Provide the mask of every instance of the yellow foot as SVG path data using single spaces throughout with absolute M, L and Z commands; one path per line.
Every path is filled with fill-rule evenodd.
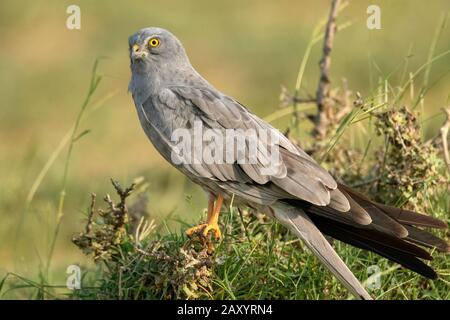
M 194 234 L 202 235 L 202 236 L 206 238 L 210 230 L 211 231 L 212 231 L 216 239 L 220 239 L 221 237 L 221 232 L 217 223 L 215 224 L 209 224 L 205 223 L 193 227 L 186 230 L 186 234 L 190 237 Z

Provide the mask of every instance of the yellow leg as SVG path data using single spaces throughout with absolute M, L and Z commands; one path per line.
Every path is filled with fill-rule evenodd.
M 220 212 L 223 202 L 223 197 L 219 194 L 216 201 L 215 200 L 215 196 L 211 193 L 210 195 L 208 203 L 208 208 L 207 219 L 206 223 L 198 225 L 188 229 L 185 233 L 189 236 L 192 236 L 194 234 L 200 234 L 205 237 L 207 236 L 209 231 L 213 231 L 214 235 L 216 239 L 221 239 L 221 232 L 218 225 L 218 220 Z M 215 204 L 214 206 L 214 200 Z

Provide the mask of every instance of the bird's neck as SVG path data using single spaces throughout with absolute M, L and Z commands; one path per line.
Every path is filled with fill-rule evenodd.
M 174 69 L 169 65 L 164 65 L 156 69 L 150 69 L 145 72 L 139 72 L 133 71 L 129 86 L 129 90 L 133 95 L 134 100 L 139 104 L 144 103 L 150 96 L 159 94 L 162 89 L 172 86 L 183 86 L 206 87 L 212 86 L 189 64 Z

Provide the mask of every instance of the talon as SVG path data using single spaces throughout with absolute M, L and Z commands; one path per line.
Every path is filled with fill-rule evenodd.
M 186 230 L 186 234 L 190 237 L 195 234 L 201 235 L 206 238 L 208 235 L 209 231 L 212 231 L 216 239 L 221 239 L 221 232 L 219 227 L 218 224 L 209 224 L 205 223 L 190 228 Z
M 190 237 L 195 234 L 200 234 L 206 228 L 207 224 L 206 223 L 204 224 L 200 224 L 196 226 L 190 228 L 186 230 L 186 235 Z
M 205 228 L 204 228 L 202 232 L 203 236 L 207 237 L 209 231 L 212 231 L 214 235 L 214 236 L 217 240 L 221 239 L 221 232 L 219 227 L 218 224 L 207 224 Z
M 208 204 L 208 211 L 206 223 L 201 224 L 190 228 L 186 230 L 186 234 L 190 237 L 194 234 L 207 238 L 209 231 L 212 231 L 214 236 L 217 240 L 221 239 L 221 232 L 219 227 L 218 222 L 219 215 L 223 200 L 223 196 L 219 195 L 215 204 L 214 203 L 215 196 L 211 193 Z

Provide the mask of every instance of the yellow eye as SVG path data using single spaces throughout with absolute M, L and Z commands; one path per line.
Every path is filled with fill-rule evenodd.
M 160 43 L 159 39 L 155 38 L 153 38 L 148 41 L 150 42 L 148 42 L 150 47 L 157 47 Z

